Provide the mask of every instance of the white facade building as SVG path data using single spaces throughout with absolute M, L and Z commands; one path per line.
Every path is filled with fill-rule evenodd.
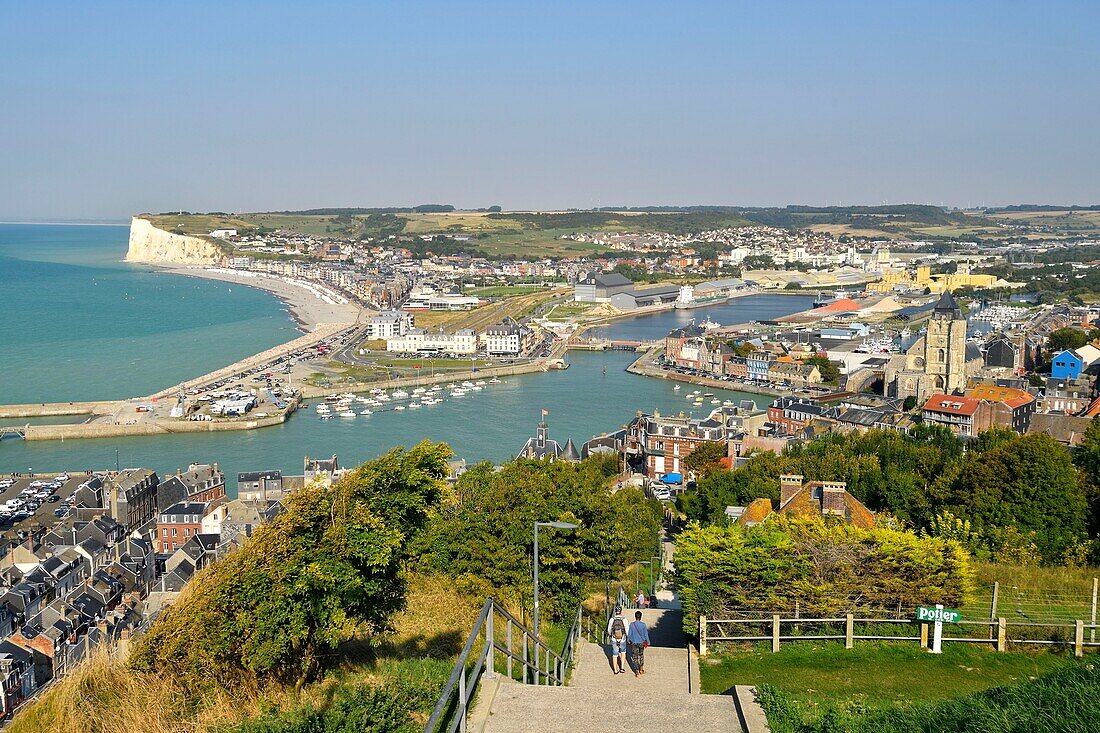
M 412 314 L 401 311 L 386 311 L 372 318 L 367 325 L 367 338 L 372 340 L 387 339 L 406 335 L 413 327 L 414 320 Z
M 425 329 L 413 328 L 403 335 L 387 339 L 387 351 L 397 353 L 446 353 L 466 355 L 477 353 L 477 339 L 473 331 L 469 329 L 461 329 L 452 334 L 438 333 L 429 333 Z

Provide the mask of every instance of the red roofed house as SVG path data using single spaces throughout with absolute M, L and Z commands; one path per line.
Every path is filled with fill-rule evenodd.
M 1021 434 L 1028 432 L 1035 404 L 1034 397 L 1025 391 L 991 386 L 980 386 L 971 391 L 969 396 L 950 395 L 939 393 L 932 394 L 922 407 L 921 416 L 924 424 L 944 426 L 960 436 L 976 436 L 993 427 L 1005 427 Z
M 975 398 L 935 393 L 928 398 L 921 411 L 922 421 L 926 424 L 946 427 L 956 434 L 964 436 L 975 436 L 990 427 L 988 410 L 979 411 L 983 401 Z
M 1036 398 L 1025 390 L 991 385 L 980 385 L 975 387 L 968 393 L 969 397 L 992 403 L 993 419 L 993 424 L 1009 428 L 1022 435 L 1028 432 L 1036 406 Z

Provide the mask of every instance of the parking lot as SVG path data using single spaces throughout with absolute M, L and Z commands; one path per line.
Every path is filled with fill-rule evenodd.
M 88 473 L 74 474 L 52 474 L 14 478 L 9 474 L 0 476 L 0 531 L 4 540 L 19 539 L 18 531 L 40 526 L 48 527 L 67 516 L 74 504 L 73 495 L 83 482 L 91 478 Z

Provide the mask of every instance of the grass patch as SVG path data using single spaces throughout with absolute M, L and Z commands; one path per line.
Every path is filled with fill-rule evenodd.
M 942 655 L 929 654 L 914 643 L 890 643 L 860 642 L 851 650 L 838 643 L 831 644 L 806 642 L 785 646 L 777 653 L 762 645 L 710 656 L 701 660 L 701 681 L 704 693 L 722 693 L 737 684 L 752 685 L 769 684 L 781 691 L 803 710 L 811 714 L 825 706 L 854 704 L 870 708 L 920 701 L 936 700 L 968 694 L 1004 684 L 1027 680 L 1058 668 L 1072 661 L 1071 657 L 1050 652 L 997 652 L 971 644 L 946 644 Z
M 593 309 L 596 304 L 571 301 L 556 304 L 546 315 L 547 318 L 552 320 L 556 319 L 578 317 L 586 314 Z
M 765 684 L 759 688 L 759 700 L 767 715 L 773 733 L 928 733 L 976 731 L 982 733 L 1085 733 L 1096 729 L 1096 722 L 1100 717 L 1100 667 L 1091 662 L 1079 663 L 1074 662 L 1036 679 L 1030 679 L 950 699 L 909 703 L 876 709 L 857 704 L 842 707 L 830 706 L 818 714 L 808 714 L 795 700 L 773 685 Z M 914 687 L 936 684 L 932 679 L 915 680 Z
M 546 290 L 543 286 L 535 285 L 498 285 L 496 286 L 487 286 L 467 288 L 465 292 L 469 294 L 484 297 L 509 297 L 519 295 L 523 295 L 540 292 Z

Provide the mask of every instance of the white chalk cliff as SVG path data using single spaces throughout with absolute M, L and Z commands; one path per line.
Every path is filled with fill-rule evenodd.
M 225 263 L 226 255 L 214 242 L 198 237 L 172 233 L 156 228 L 146 219 L 133 217 L 131 222 L 128 251 L 124 260 L 132 262 L 195 265 L 213 265 Z

